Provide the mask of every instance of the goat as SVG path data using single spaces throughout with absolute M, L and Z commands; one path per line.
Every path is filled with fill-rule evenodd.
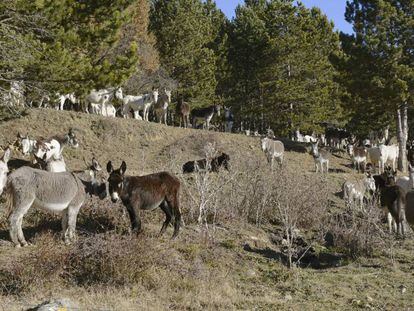
M 127 167 L 124 160 L 119 168 L 115 171 L 110 160 L 107 165 L 107 171 L 110 175 L 108 179 L 109 185 L 109 191 L 112 202 L 116 202 L 120 199 L 127 210 L 131 221 L 132 230 L 138 234 L 141 230 L 141 222 L 138 213 L 139 209 L 146 210 L 153 210 L 159 206 L 164 211 L 166 218 L 160 232 L 160 236 L 164 233 L 174 216 L 174 232 L 172 238 L 174 238 L 178 235 L 181 224 L 181 215 L 179 199 L 180 181 L 174 176 L 167 172 L 162 172 L 144 176 L 125 176 L 125 172 Z
M 221 155 L 212 159 L 211 160 L 209 166 L 207 164 L 207 159 L 202 159 L 193 161 L 189 161 L 184 164 L 182 168 L 184 174 L 185 173 L 192 173 L 196 171 L 197 170 L 204 170 L 208 169 L 211 172 L 218 172 L 221 166 L 222 167 L 223 167 L 227 170 L 229 170 L 229 166 L 230 158 L 226 153 L 222 153 Z
M 396 184 L 401 187 L 405 194 L 414 189 L 414 169 L 411 164 L 410 162 L 409 165 L 409 175 L 407 178 L 406 176 L 400 177 L 397 179 Z

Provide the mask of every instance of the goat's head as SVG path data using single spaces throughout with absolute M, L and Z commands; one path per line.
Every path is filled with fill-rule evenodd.
M 111 197 L 112 202 L 114 202 L 114 203 L 118 201 L 123 189 L 124 185 L 124 175 L 127 167 L 125 161 L 123 161 L 119 169 L 115 170 L 114 169 L 110 160 L 107 164 L 107 171 L 110 175 L 108 179 L 109 187 L 109 193 Z
M 66 134 L 67 139 L 68 143 L 68 145 L 74 148 L 78 148 L 79 146 L 79 142 L 73 129 L 71 128 L 70 127 L 68 134 Z
M 33 146 L 32 147 L 32 142 L 29 138 L 28 132 L 25 137 L 19 133 L 18 132 L 16 143 L 17 146 L 20 150 L 25 156 L 29 154 L 32 150 Z
M 10 158 L 11 154 L 11 150 L 8 148 L 7 148 L 4 153 L 1 159 L 0 160 L 0 195 L 1 195 L 6 184 L 7 180 L 7 173 L 9 172 L 7 164 Z

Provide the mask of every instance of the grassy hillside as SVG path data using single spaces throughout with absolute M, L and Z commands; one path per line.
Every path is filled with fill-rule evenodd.
M 65 149 L 64 156 L 70 169 L 81 169 L 85 167 L 83 158 L 90 159 L 94 154 L 103 166 L 111 159 L 117 167 L 123 159 L 127 162 L 127 174 L 143 174 L 165 170 L 175 173 L 182 182 L 181 202 L 185 225 L 176 240 L 170 240 L 171 227 L 163 237 L 158 237 L 164 216 L 160 210 L 141 213 L 144 233 L 137 237 L 129 234 L 129 221 L 122 206 L 105 200 L 90 199 L 81 210 L 78 220 L 78 242 L 67 247 L 60 239 L 60 217 L 33 210 L 25 217 L 23 231 L 33 246 L 16 250 L 9 241 L 7 220 L 0 205 L 0 305 L 6 310 L 23 310 L 51 298 L 69 297 L 81 310 L 156 310 L 169 309 L 208 310 L 225 309 L 322 310 L 343 309 L 406 310 L 414 307 L 414 281 L 412 273 L 414 243 L 410 234 L 405 241 L 384 233 L 381 240 L 364 240 L 363 234 L 370 235 L 375 225 L 385 230 L 385 224 L 380 222 L 363 226 L 355 241 L 353 227 L 344 225 L 336 229 L 334 221 L 345 207 L 339 194 L 343 180 L 360 177 L 351 173 L 346 156 L 333 157 L 332 172 L 326 177 L 314 173 L 313 159 L 309 154 L 287 153 L 285 168 L 272 174 L 260 149 L 259 139 L 246 136 L 176 128 L 133 120 L 111 119 L 77 113 L 38 109 L 29 111 L 25 117 L 0 123 L 0 146 L 13 141 L 19 131 L 35 137 L 59 134 L 74 126 L 82 144 L 78 149 Z M 302 237 L 312 248 L 313 260 L 300 268 L 288 269 L 285 264 L 282 224 L 274 199 L 291 209 L 304 208 L 298 224 Z M 182 176 L 179 169 L 186 161 L 202 157 L 207 142 L 231 156 L 231 171 L 211 175 L 204 183 L 205 190 L 211 195 L 202 224 L 198 224 L 201 176 Z M 362 242 L 372 250 L 367 257 L 351 251 L 353 241 Z M 334 243 L 326 244 L 323 236 L 328 230 L 334 233 Z M 348 245 L 336 237 L 348 238 Z

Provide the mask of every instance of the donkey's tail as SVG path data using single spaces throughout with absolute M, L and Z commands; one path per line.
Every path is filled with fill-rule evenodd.
M 10 180 L 8 180 L 6 184 L 5 191 L 4 190 L 5 205 L 4 203 L 5 209 L 6 217 L 9 218 L 12 212 L 13 205 L 14 201 L 13 190 L 13 186 Z

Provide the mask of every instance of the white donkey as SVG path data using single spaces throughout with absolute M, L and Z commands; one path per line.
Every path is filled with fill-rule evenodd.
M 67 244 L 74 241 L 76 237 L 75 234 L 77 215 L 86 198 L 86 194 L 97 195 L 101 199 L 106 198 L 106 187 L 105 183 L 98 183 L 94 177 L 92 180 L 83 180 L 75 173 L 66 172 L 58 173 L 54 173 L 36 169 L 26 166 L 18 169 L 10 174 L 7 179 L 6 190 L 7 204 L 9 213 L 10 231 L 10 236 L 12 241 L 16 247 L 27 246 L 28 244 L 24 236 L 22 229 L 22 224 L 23 218 L 32 205 L 50 212 L 58 213 L 62 213 L 62 226 L 64 239 Z
M 134 112 L 134 119 L 141 119 L 138 112 L 143 111 L 143 120 L 148 121 L 149 112 L 151 105 L 158 102 L 159 93 L 157 89 L 153 89 L 151 93 L 137 96 L 130 95 L 124 96 L 122 100 L 123 104 L 122 110 L 124 118 L 127 118 L 131 108 Z
M 280 141 L 271 139 L 267 137 L 261 140 L 262 148 L 266 155 L 269 163 L 271 164 L 271 168 L 273 171 L 273 167 L 274 159 L 277 159 L 278 163 L 281 165 L 283 164 L 284 154 L 284 144 Z
M 8 148 L 7 148 L 4 153 L 1 159 L 0 160 L 0 195 L 2 194 L 4 187 L 5 189 L 7 179 L 7 175 L 9 171 L 8 166 L 7 164 L 10 158 L 11 152 L 12 151 Z

